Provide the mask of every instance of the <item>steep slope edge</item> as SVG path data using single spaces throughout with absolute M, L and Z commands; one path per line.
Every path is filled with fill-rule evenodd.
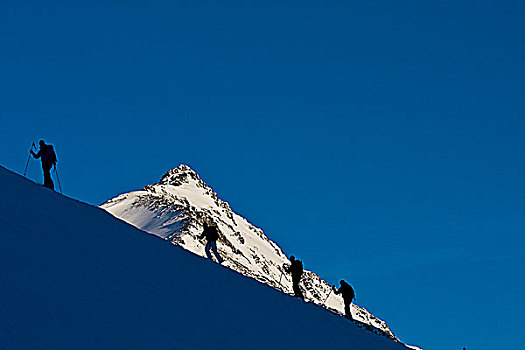
M 0 167 L 0 223 L 2 242 L 0 252 L 0 349 L 72 349 L 115 348 L 240 349 L 297 348 L 306 349 L 329 348 L 392 350 L 405 348 L 402 344 L 360 329 L 352 323 L 326 312 L 318 306 L 301 302 L 266 286 L 148 235 L 95 207 L 61 196 Z

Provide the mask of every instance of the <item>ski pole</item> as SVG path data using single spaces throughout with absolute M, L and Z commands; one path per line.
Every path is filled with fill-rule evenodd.
M 27 170 L 31 156 L 31 154 L 29 154 L 26 165 L 25 170 L 23 176 L 26 176 Z
M 58 173 L 56 163 L 54 168 L 57 179 L 58 184 L 59 186 L 60 192 L 62 195 L 62 190 L 60 182 Z
M 332 288 L 330 288 L 330 292 L 329 293 L 325 299 L 323 303 L 324 304 L 325 304 L 328 298 L 331 294 L 332 290 Z
M 27 171 L 29 163 L 31 156 L 31 154 L 29 154 L 25 169 L 24 174 L 22 175 L 26 176 Z M 34 143 L 33 141 L 30 149 L 31 151 L 34 148 L 36 148 L 34 144 Z
M 279 283 L 279 290 L 281 286 L 281 280 L 284 272 L 283 270 L 280 276 Z

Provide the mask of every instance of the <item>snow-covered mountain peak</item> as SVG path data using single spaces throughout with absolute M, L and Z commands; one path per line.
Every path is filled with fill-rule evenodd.
M 192 181 L 202 185 L 204 182 L 200 178 L 196 172 L 187 165 L 181 164 L 175 168 L 170 170 L 164 174 L 158 184 L 163 185 L 179 186 L 185 184 L 192 182 Z
M 287 293 L 292 294 L 292 282 L 288 273 L 282 267 L 291 263 L 278 245 L 267 237 L 263 230 L 254 226 L 243 217 L 232 211 L 228 203 L 220 199 L 214 190 L 204 182 L 195 171 L 186 165 L 182 164 L 163 175 L 158 183 L 146 186 L 143 190 L 123 194 L 103 203 L 101 207 L 115 216 L 147 232 L 163 238 L 200 256 L 205 256 L 204 249 L 205 242 L 199 238 L 203 228 L 203 221 L 213 221 L 219 229 L 218 251 L 225 261 L 224 265 L 244 275 Z M 344 306 L 341 297 L 331 293 L 331 286 L 312 271 L 305 271 L 302 280 L 303 292 L 307 300 L 323 306 L 327 309 L 340 314 L 344 314 Z M 355 319 L 389 337 L 396 339 L 385 322 L 377 318 L 361 307 L 353 304 L 352 311 Z

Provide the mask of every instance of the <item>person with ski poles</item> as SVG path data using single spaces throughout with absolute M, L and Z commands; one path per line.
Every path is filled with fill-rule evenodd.
M 303 265 L 301 260 L 297 260 L 293 255 L 290 258 L 291 265 L 287 267 L 285 266 L 285 271 L 291 273 L 292 277 L 292 280 L 294 295 L 304 301 L 304 296 L 299 286 L 303 272 Z
M 340 282 L 340 288 L 338 289 L 334 286 L 331 287 L 336 295 L 341 294 L 343 298 L 345 307 L 345 317 L 348 319 L 353 321 L 353 318 L 351 313 L 351 309 L 350 307 L 352 303 L 352 301 L 355 297 L 355 293 L 353 288 L 346 281 L 342 280 Z
M 216 242 L 219 237 L 218 230 L 216 226 L 212 223 L 210 226 L 206 221 L 203 224 L 203 231 L 199 238 L 199 239 L 206 238 L 207 242 L 205 248 L 205 252 L 208 259 L 213 260 L 211 255 L 210 250 L 212 250 L 220 265 L 224 260 L 219 254 L 217 250 Z
M 45 144 L 44 140 L 39 140 L 39 151 L 35 154 L 31 148 L 30 153 L 35 159 L 41 158 L 43 172 L 44 182 L 44 186 L 54 191 L 54 184 L 50 173 L 52 166 L 56 166 L 57 159 L 54 150 L 53 146 Z

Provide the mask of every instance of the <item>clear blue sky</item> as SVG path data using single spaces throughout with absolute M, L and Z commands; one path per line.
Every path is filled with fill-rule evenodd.
M 344 277 L 356 286 L 359 303 L 387 321 L 400 338 L 429 350 L 523 348 L 524 342 L 517 321 L 525 311 L 523 292 L 525 209 L 524 158 L 525 142 L 525 48 L 523 44 L 525 4 L 521 1 L 434 1 L 378 2 L 280 1 L 89 1 L 66 2 L 50 1 L 0 1 L 0 132 L 3 148 L 0 164 L 23 174 L 29 144 L 43 138 L 56 146 L 62 183 L 66 195 L 97 205 L 116 195 L 154 183 L 166 171 L 182 163 L 190 164 L 235 210 L 260 227 L 287 252 L 304 259 L 305 266 L 334 283 Z M 28 177 L 42 182 L 39 164 L 32 160 Z

